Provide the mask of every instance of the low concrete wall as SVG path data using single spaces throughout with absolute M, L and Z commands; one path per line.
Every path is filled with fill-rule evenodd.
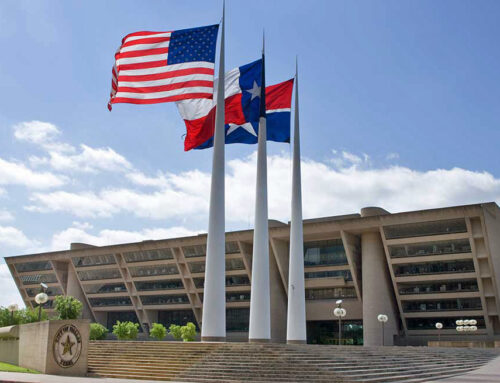
M 496 344 L 498 342 L 490 341 L 429 341 L 428 344 L 429 347 L 448 347 L 471 348 L 490 348 L 497 347 Z
M 0 361 L 3 362 L 15 365 L 18 365 L 19 359 L 19 326 L 9 326 L 0 328 Z

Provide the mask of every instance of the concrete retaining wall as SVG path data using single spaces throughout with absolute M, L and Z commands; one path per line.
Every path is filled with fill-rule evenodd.
M 19 359 L 19 326 L 9 326 L 0 328 L 0 361 L 3 362 L 15 365 L 18 365 Z

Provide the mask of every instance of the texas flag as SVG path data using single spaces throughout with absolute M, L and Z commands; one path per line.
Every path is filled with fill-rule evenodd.
M 225 127 L 226 135 L 225 140 L 226 144 L 235 143 L 255 144 L 258 140 L 258 128 L 261 86 L 262 59 L 232 70 L 226 73 L 225 78 Z M 213 146 L 213 139 L 215 119 L 215 106 L 216 94 L 213 99 L 199 99 L 185 100 L 177 102 L 179 111 L 185 122 L 187 131 L 184 144 L 186 151 L 193 149 L 204 149 Z M 290 121 L 291 99 L 293 88 L 293 79 L 281 83 L 266 87 L 267 140 L 281 142 L 290 142 Z M 215 92 L 218 86 L 214 86 Z

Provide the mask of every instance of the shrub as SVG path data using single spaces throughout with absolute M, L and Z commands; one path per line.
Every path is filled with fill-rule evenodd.
M 102 325 L 98 323 L 91 323 L 90 326 L 90 332 L 89 339 L 92 340 L 102 340 L 106 338 L 106 335 L 108 331 L 108 329 Z
M 150 331 L 150 336 L 158 340 L 162 340 L 166 336 L 167 332 L 167 329 L 162 324 L 158 323 L 154 323 L 152 324 L 152 328 Z
M 59 315 L 59 319 L 64 320 L 71 320 L 78 319 L 82 311 L 83 305 L 79 300 L 71 296 L 55 296 L 55 310 Z
M 25 308 L 17 311 L 15 311 L 13 315 L 9 312 L 7 308 L 0 307 L 0 327 L 22 324 L 30 323 L 38 321 L 38 308 L 33 309 L 29 308 Z M 42 308 L 41 319 L 43 321 L 48 319 L 48 315 L 46 311 Z
M 196 327 L 192 322 L 188 322 L 186 325 L 181 327 L 181 336 L 184 342 L 194 341 L 196 336 Z
M 115 325 L 113 325 L 113 334 L 115 334 L 119 340 L 135 340 L 138 334 L 139 324 L 128 321 L 129 322 L 123 322 L 117 321 Z
M 181 326 L 173 324 L 171 324 L 169 328 L 169 334 L 173 336 L 174 338 L 174 339 L 178 340 L 182 339 L 182 337 Z

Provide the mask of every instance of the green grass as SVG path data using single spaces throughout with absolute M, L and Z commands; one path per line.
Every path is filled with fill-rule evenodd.
M 7 372 L 13 372 L 32 373 L 37 374 L 40 372 L 33 370 L 24 368 L 9 364 L 1 362 L 0 363 L 0 371 Z

